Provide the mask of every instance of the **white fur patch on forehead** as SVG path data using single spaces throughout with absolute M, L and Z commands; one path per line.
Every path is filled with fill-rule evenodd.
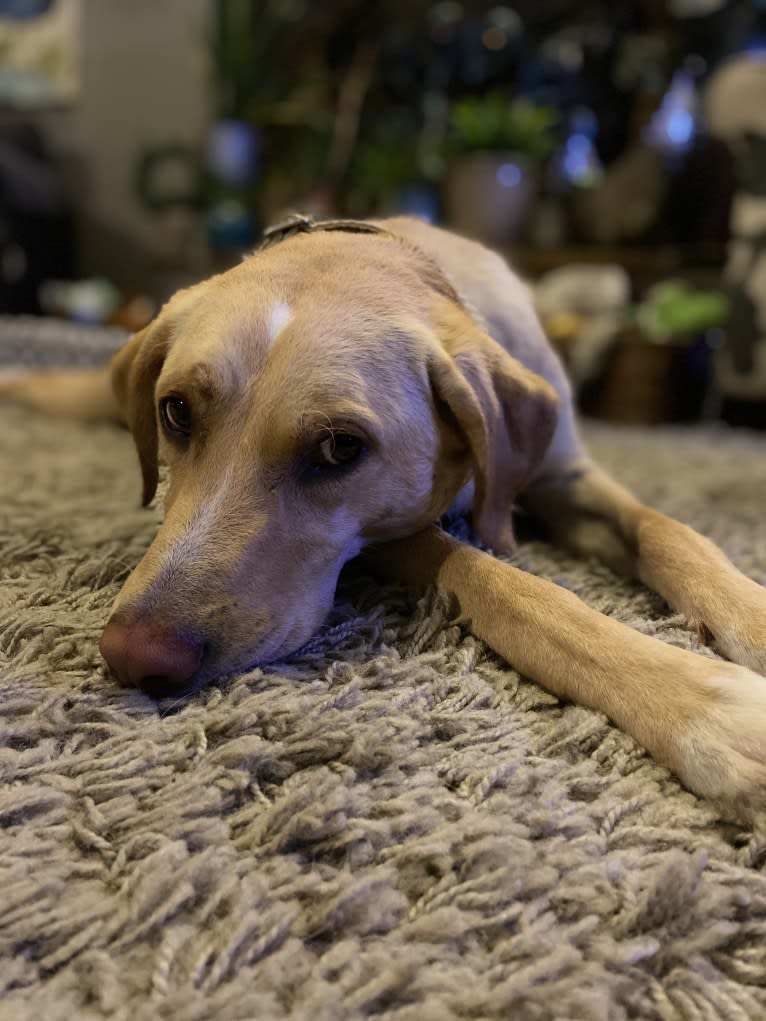
M 272 344 L 291 319 L 292 317 L 292 310 L 287 302 L 280 300 L 273 305 L 268 314 L 267 321 L 267 334 L 269 343 Z

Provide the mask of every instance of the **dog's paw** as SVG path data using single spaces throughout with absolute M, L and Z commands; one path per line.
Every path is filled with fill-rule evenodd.
M 751 820 L 766 818 L 766 679 L 750 670 L 721 662 L 711 674 L 705 688 L 704 702 L 693 718 L 679 732 L 680 776 L 691 790 L 716 802 L 728 815 Z
M 717 637 L 716 643 L 721 652 L 731 661 L 742 665 L 766 677 L 766 612 L 764 618 L 760 620 L 746 622 L 743 626 L 726 630 Z
M 766 676 L 766 589 L 752 581 L 743 579 L 737 593 L 740 598 L 733 600 L 727 608 L 727 619 L 715 635 L 717 648 L 730 660 Z

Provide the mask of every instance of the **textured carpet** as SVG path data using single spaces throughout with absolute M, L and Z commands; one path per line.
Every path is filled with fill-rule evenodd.
M 260 1019 L 442 1021 L 454 1019 L 761 1019 L 766 1017 L 766 835 L 725 823 L 598 714 L 556 702 L 460 629 L 430 595 L 412 605 L 400 587 L 382 588 L 353 572 L 343 583 L 329 627 L 300 655 L 267 669 L 256 669 L 177 705 L 118 689 L 106 676 L 97 651 L 99 632 L 119 585 L 150 540 L 158 512 L 138 510 L 139 480 L 129 436 L 108 427 L 84 430 L 2 406 L 0 423 L 0 1016 L 10 1021 L 107 1018 L 119 1021 Z M 714 430 L 611 433 L 592 428 L 591 445 L 607 464 L 642 494 L 709 532 L 750 576 L 766 582 L 766 439 Z M 658 598 L 592 564 L 580 564 L 536 541 L 523 547 L 514 562 L 575 589 L 590 604 L 672 644 L 697 649 L 697 637 Z

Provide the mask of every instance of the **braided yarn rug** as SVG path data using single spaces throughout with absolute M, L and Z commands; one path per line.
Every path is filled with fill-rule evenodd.
M 523 678 L 446 615 L 444 604 L 427 592 L 414 601 L 397 585 L 381 586 L 352 569 L 342 581 L 332 619 L 303 651 L 286 662 L 251 670 L 182 702 L 160 701 L 118 688 L 106 674 L 96 646 L 113 597 L 152 537 L 160 511 L 138 509 L 139 478 L 130 436 L 118 429 L 61 424 L 15 407 L 0 406 L 0 1018 L 17 1021 L 109 1018 L 118 1021 L 250 1021 L 254 1019 L 441 1021 L 456 1019 L 754 1021 L 766 1017 L 766 834 L 723 821 L 599 714 L 560 702 Z M 766 439 L 716 428 L 615 431 L 589 427 L 589 443 L 604 463 L 643 496 L 709 533 L 747 574 L 766 583 Z M 575 590 L 588 604 L 666 642 L 715 656 L 658 596 L 533 540 L 512 561 Z

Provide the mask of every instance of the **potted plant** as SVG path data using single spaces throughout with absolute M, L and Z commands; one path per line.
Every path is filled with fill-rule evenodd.
M 449 224 L 458 231 L 493 245 L 504 245 L 518 239 L 537 193 L 540 166 L 554 149 L 557 115 L 551 108 L 536 105 L 523 98 L 510 100 L 500 92 L 493 92 L 481 97 L 468 97 L 457 100 L 451 108 L 447 147 L 448 170 L 445 178 L 444 195 L 445 210 Z

